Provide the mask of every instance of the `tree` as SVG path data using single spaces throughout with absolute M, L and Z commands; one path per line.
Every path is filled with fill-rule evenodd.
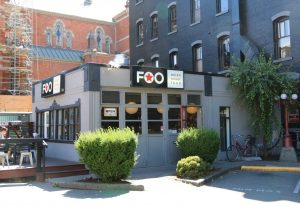
M 257 60 L 250 60 L 246 59 L 244 62 L 238 61 L 231 69 L 230 78 L 233 89 L 237 91 L 237 100 L 247 107 L 251 117 L 251 124 L 257 133 L 262 135 L 263 139 L 264 157 L 267 157 L 267 146 L 271 139 L 272 135 L 272 127 L 278 123 L 275 113 L 275 106 L 274 108 L 275 99 L 283 92 L 291 92 L 295 90 L 295 81 L 288 78 L 287 74 L 281 71 L 282 69 L 280 64 L 274 64 L 272 58 L 268 58 L 262 51 Z

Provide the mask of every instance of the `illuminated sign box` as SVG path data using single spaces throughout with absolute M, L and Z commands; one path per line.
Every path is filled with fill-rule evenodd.
M 43 97 L 43 98 L 52 96 L 60 94 L 65 92 L 65 76 L 61 74 L 56 76 L 55 76 L 42 81 L 41 88 L 41 97 Z
M 182 89 L 184 88 L 183 75 L 184 75 L 183 71 L 177 70 L 170 70 L 159 68 L 152 68 L 144 67 L 134 66 L 131 68 L 132 86 L 135 87 L 141 87 L 162 88 L 169 88 Z

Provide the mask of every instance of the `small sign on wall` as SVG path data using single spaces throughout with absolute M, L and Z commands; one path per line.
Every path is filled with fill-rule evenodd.
M 117 117 L 118 113 L 117 115 L 117 108 L 104 108 L 103 115 L 106 117 Z
M 42 81 L 41 90 L 41 95 L 43 98 L 46 97 L 57 95 L 65 92 L 65 80 L 64 75 L 61 74 L 54 77 L 52 77 Z

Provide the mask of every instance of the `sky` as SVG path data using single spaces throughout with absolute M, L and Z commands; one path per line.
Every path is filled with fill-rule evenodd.
M 92 0 L 92 5 L 88 6 L 84 6 L 84 0 L 11 0 L 23 4 L 24 4 L 30 7 L 41 10 L 51 11 L 59 13 L 85 17 L 95 19 L 107 21 L 112 21 L 112 17 L 116 15 L 125 9 L 124 5 L 125 7 L 126 0 Z

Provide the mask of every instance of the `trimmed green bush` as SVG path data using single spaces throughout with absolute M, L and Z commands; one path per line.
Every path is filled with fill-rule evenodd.
M 178 148 L 181 153 L 182 157 L 194 156 L 198 156 L 202 158 L 205 162 L 212 163 L 216 158 L 218 153 L 220 142 L 219 136 L 217 132 L 211 129 L 204 128 L 202 129 L 193 128 L 183 129 L 180 133 L 176 142 L 176 144 Z
M 178 161 L 176 169 L 176 173 L 178 177 L 183 178 L 196 179 L 207 174 L 210 167 L 209 163 L 206 162 L 198 156 L 190 156 L 186 158 L 183 158 L 179 161 Z
M 135 163 L 136 158 L 135 156 L 135 152 L 137 145 L 137 136 L 134 131 L 128 128 L 122 129 L 114 129 L 111 128 L 107 129 L 103 129 L 97 130 L 93 132 L 85 132 L 80 134 L 79 139 L 75 143 L 75 147 L 79 154 L 82 162 L 88 167 L 90 171 L 99 177 L 102 182 L 115 182 L 127 178 L 131 171 Z

